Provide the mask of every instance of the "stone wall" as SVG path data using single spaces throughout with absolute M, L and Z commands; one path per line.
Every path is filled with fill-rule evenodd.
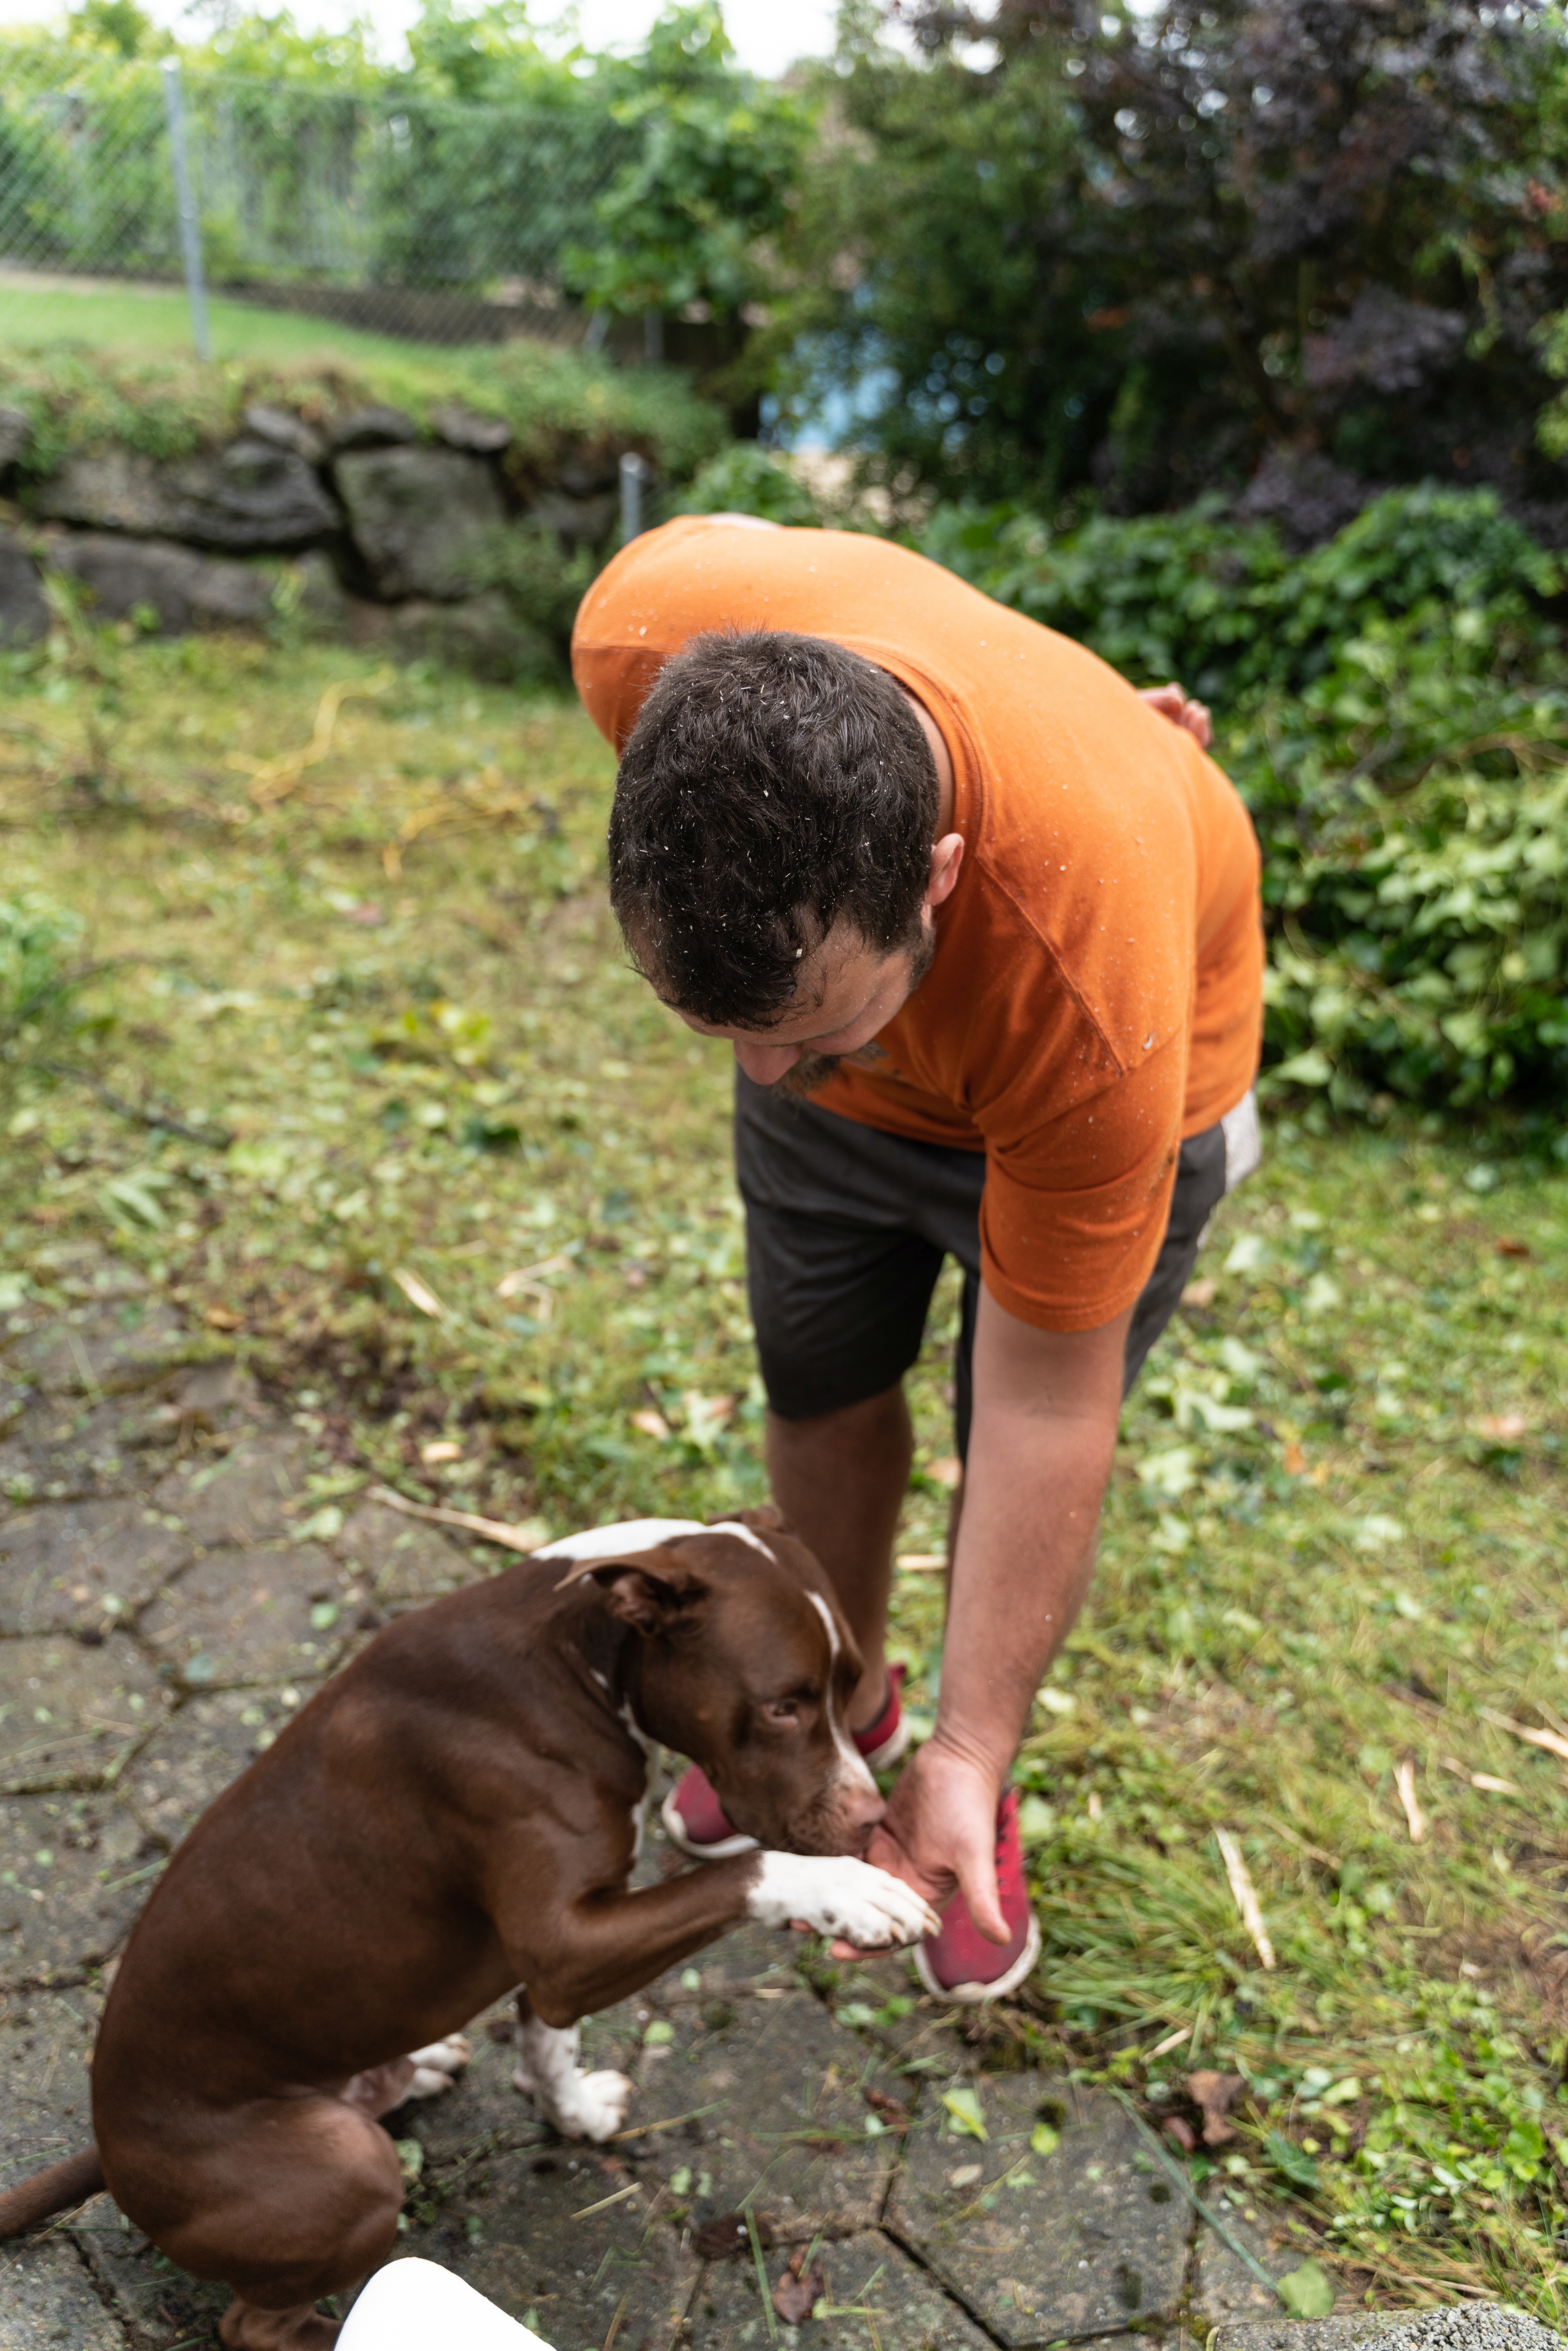
M 280 406 L 250 406 L 229 443 L 176 461 L 115 445 L 72 453 L 43 480 L 24 478 L 28 423 L 18 410 L 0 408 L 0 646 L 15 649 L 41 640 L 51 618 L 44 581 L 50 572 L 70 580 L 91 618 L 132 621 L 158 634 L 261 624 L 283 610 L 362 641 L 382 641 L 398 656 L 446 658 L 503 681 L 542 675 L 559 667 L 560 626 L 551 627 L 548 579 L 527 613 L 506 590 L 508 544 L 533 547 L 535 572 L 556 560 L 565 582 L 573 556 L 610 549 L 617 525 L 619 448 L 588 439 L 555 462 L 548 478 L 512 464 L 513 433 L 505 421 L 455 403 L 435 410 L 427 431 L 393 407 L 362 406 L 322 424 Z

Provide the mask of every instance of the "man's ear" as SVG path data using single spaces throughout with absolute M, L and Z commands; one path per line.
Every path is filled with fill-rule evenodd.
M 691 1625 L 710 1587 L 706 1580 L 671 1549 L 641 1553 L 616 1560 L 593 1560 L 575 1565 L 555 1588 L 559 1591 L 591 1579 L 603 1592 L 608 1611 L 645 1635 L 664 1635 Z
M 795 1531 L 777 1505 L 770 1504 L 721 1513 L 706 1523 L 713 1527 L 738 1524 L 760 1532 L 772 1532 L 793 1534 Z

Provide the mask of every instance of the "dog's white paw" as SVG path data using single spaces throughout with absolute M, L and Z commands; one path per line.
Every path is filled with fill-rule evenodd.
M 538 2079 L 520 2063 L 513 2076 L 513 2086 L 531 2097 L 552 2126 L 564 2137 L 602 2142 L 613 2137 L 623 2126 L 634 2086 L 626 2075 L 608 2070 L 587 2074 L 578 2072 L 546 2081 Z
M 472 2044 L 465 2034 L 455 2033 L 409 2054 L 415 2070 L 406 2096 L 423 2098 L 436 2095 L 451 2088 L 457 2074 L 467 2065 L 473 2054 Z
M 580 2042 L 578 2027 L 551 2028 L 531 2015 L 523 2023 L 519 2036 L 519 2062 L 513 2077 L 514 2086 L 532 2098 L 542 2114 L 563 2137 L 604 2141 L 622 2128 L 633 2091 L 632 2081 L 616 2071 L 584 2073 L 577 2062 Z
M 747 1915 L 765 1926 L 778 1927 L 800 1920 L 821 1934 L 840 1937 L 865 1949 L 912 1943 L 938 1931 L 940 1922 L 929 1905 L 915 1890 L 885 1872 L 852 1857 L 805 1856 L 770 1851 L 760 1854 L 747 1900 Z
M 609 2139 L 623 2127 L 635 2086 L 626 2075 L 611 2069 L 579 2075 L 570 2104 L 573 2124 L 559 2126 L 570 2136 L 580 2136 L 598 2143 Z

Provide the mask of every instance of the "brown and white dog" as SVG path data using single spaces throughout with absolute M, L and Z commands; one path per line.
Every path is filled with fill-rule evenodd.
M 373 2120 L 408 2096 L 445 2087 L 468 2053 L 458 2028 L 515 1989 L 522 2087 L 562 2134 L 602 2140 L 623 2126 L 632 2083 L 579 2067 L 577 2020 L 627 1997 L 741 1920 L 808 1926 L 868 1947 L 913 1941 L 937 1924 L 917 1894 L 853 1856 L 882 1809 L 873 1780 L 844 1731 L 844 1707 L 862 1670 L 853 1643 L 814 1556 L 767 1510 L 700 1529 L 689 1521 L 641 1521 L 574 1539 L 384 1627 L 205 1813 L 175 1854 L 126 1948 L 99 2031 L 93 2066 L 94 2148 L 0 2196 L 0 2235 L 13 2234 L 106 2185 L 122 2210 L 180 2268 L 235 2289 L 219 2331 L 232 2351 L 320 2351 L 338 2332 L 314 2304 L 359 2283 L 392 2253 L 403 2187 L 392 2142 Z M 732 1820 L 764 1848 L 655 1885 L 631 1888 L 651 1750 L 661 1743 L 703 1764 Z

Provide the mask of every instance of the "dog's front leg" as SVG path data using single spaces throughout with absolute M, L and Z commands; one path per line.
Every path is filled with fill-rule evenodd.
M 601 1889 L 564 1907 L 546 1945 L 538 1941 L 538 1903 L 529 1904 L 531 1936 L 506 1938 L 528 1991 L 519 1997 L 520 2061 L 515 2080 L 563 2135 L 605 2139 L 622 2126 L 632 2087 L 618 2074 L 584 2074 L 578 2064 L 578 2020 L 630 1996 L 731 1928 L 749 1919 L 770 1927 L 799 1921 L 823 1933 L 842 1935 L 868 1949 L 911 1942 L 937 1927 L 930 1908 L 912 1889 L 878 1869 L 849 1857 L 803 1856 L 765 1852 L 712 1864 L 654 1886 L 610 1892 Z
M 535 2014 L 525 1990 L 515 1997 L 518 2023 L 518 2061 L 513 2085 L 531 2097 L 542 2115 L 564 2137 L 604 2142 L 623 2127 L 634 2085 L 627 2075 L 610 2069 L 585 2073 L 579 2063 L 580 2032 L 577 2024 L 559 2028 L 547 2024 Z

